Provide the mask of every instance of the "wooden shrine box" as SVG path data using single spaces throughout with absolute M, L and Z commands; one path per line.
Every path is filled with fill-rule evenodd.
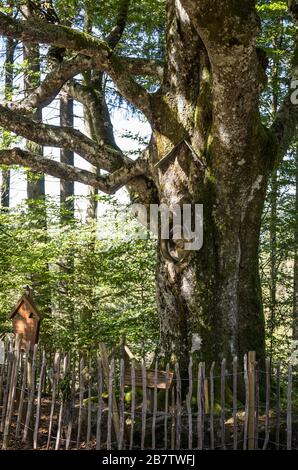
M 14 309 L 12 311 L 9 317 L 12 320 L 14 333 L 22 335 L 22 349 L 26 350 L 26 342 L 30 340 L 30 349 L 33 350 L 35 345 L 38 341 L 41 316 L 31 297 L 30 292 L 26 292 L 21 298 Z

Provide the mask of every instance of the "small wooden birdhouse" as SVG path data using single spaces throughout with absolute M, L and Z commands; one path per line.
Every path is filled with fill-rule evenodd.
M 30 340 L 30 349 L 33 350 L 36 343 L 38 343 L 39 332 L 40 326 L 41 316 L 36 306 L 33 301 L 30 289 L 26 289 L 26 291 L 8 317 L 12 320 L 13 326 L 13 330 L 15 334 L 22 335 L 22 349 L 26 350 L 26 342 Z

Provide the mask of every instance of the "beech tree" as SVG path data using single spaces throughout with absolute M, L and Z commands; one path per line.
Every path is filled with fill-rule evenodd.
M 291 99 L 290 79 L 298 79 L 298 34 L 293 34 L 293 57 L 287 92 L 272 124 L 266 128 L 260 117 L 260 95 L 266 84 L 266 56 L 256 45 L 261 25 L 257 13 L 255 0 L 156 0 L 140 2 L 148 18 L 156 7 L 166 10 L 164 28 L 165 34 L 163 58 L 159 59 L 122 53 L 129 50 L 130 40 L 125 31 L 136 18 L 132 15 L 135 5 L 128 0 L 119 0 L 116 4 L 115 22 L 104 39 L 98 39 L 98 30 L 83 32 L 74 24 L 72 28 L 59 22 L 57 15 L 43 9 L 37 1 L 29 18 L 16 18 L 0 11 L 0 35 L 30 44 L 46 45 L 61 51 L 60 59 L 31 93 L 19 101 L 1 103 L 0 108 L 0 126 L 39 145 L 55 147 L 77 153 L 97 170 L 92 172 L 46 158 L 18 147 L 0 150 L 0 164 L 19 165 L 69 181 L 79 181 L 111 195 L 125 185 L 135 200 L 146 205 L 163 203 L 171 208 L 176 204 L 204 204 L 204 243 L 201 250 L 184 253 L 183 260 L 165 257 L 159 242 L 156 272 L 156 286 L 161 335 L 160 349 L 165 355 L 175 357 L 184 363 L 190 350 L 197 350 L 206 361 L 255 350 L 260 358 L 264 356 L 264 320 L 261 296 L 258 257 L 261 218 L 269 177 L 286 153 L 297 132 L 298 108 Z M 92 80 L 92 87 L 82 86 L 77 76 L 87 73 L 94 77 L 108 75 L 120 95 L 143 114 L 151 125 L 152 135 L 148 146 L 135 161 L 127 157 L 116 144 L 101 81 Z M 32 117 L 32 110 L 41 110 L 56 97 L 63 88 L 73 98 L 89 109 L 92 131 L 89 137 L 72 127 L 46 124 Z M 298 20 L 298 3 L 292 0 L 289 7 Z M 143 77 L 151 77 L 158 87 L 146 87 Z M 170 155 L 163 163 L 158 164 L 165 155 Z M 117 48 L 122 41 L 126 48 Z

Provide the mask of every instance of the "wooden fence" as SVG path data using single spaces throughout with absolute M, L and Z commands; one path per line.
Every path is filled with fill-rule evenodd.
M 190 356 L 188 372 L 182 371 L 177 363 L 173 368 L 168 365 L 165 371 L 159 371 L 157 364 L 148 372 L 144 362 L 138 363 L 133 360 L 128 362 L 127 358 L 109 358 L 104 345 L 100 345 L 98 350 L 83 354 L 58 352 L 50 353 L 35 345 L 32 351 L 28 343 L 26 350 L 22 352 L 20 338 L 5 344 L 4 363 L 0 365 L 0 445 L 2 449 L 204 449 L 293 449 L 298 447 L 298 415 L 295 411 L 297 376 L 292 364 L 272 364 L 268 358 L 262 370 L 256 362 L 255 353 L 251 352 L 241 360 L 235 357 L 231 365 L 224 358 L 220 364 L 213 363 L 208 367 L 202 362 L 195 366 Z

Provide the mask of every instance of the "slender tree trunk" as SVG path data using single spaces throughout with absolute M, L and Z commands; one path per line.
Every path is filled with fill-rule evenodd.
M 294 231 L 294 273 L 293 306 L 293 317 L 294 321 L 293 334 L 294 339 L 298 341 L 298 144 L 296 150 L 296 157 L 295 162 L 296 160 L 295 175 L 295 208 Z
M 270 357 L 272 357 L 276 317 L 277 299 L 277 240 L 277 210 L 278 188 L 278 174 L 276 168 L 272 174 L 271 181 L 270 206 L 270 282 L 270 315 L 269 320 L 270 342 Z M 273 66 L 272 81 L 273 85 L 272 102 L 272 116 L 274 118 L 278 110 L 278 104 L 277 85 L 279 77 L 280 64 L 278 59 L 275 59 Z M 281 38 L 278 38 L 279 44 L 281 48 Z M 275 46 L 275 50 L 277 50 L 279 46 Z
M 14 75 L 13 73 L 14 55 L 16 45 L 15 41 L 11 38 L 6 38 L 6 47 L 5 70 L 5 75 L 4 92 L 5 98 L 8 102 L 12 99 L 13 89 L 13 83 Z M 10 170 L 2 171 L 2 179 L 0 191 L 1 197 L 1 207 L 5 208 L 9 208 L 10 196 Z
M 27 198 L 28 208 L 34 216 L 37 229 L 44 229 L 44 240 L 46 243 L 47 235 L 47 214 L 45 200 L 45 178 L 44 174 L 31 174 L 27 172 Z M 39 45 L 24 41 L 23 44 L 23 57 L 26 67 L 24 75 L 24 92 L 26 98 L 40 83 L 40 76 L 41 70 Z M 43 311 L 44 315 L 51 315 L 51 292 L 48 285 L 43 278 L 44 274 L 34 273 L 30 275 L 30 281 L 33 289 L 38 297 L 39 302 L 43 307 Z M 43 147 L 31 141 L 26 140 L 26 148 L 31 151 L 43 158 Z M 42 109 L 38 108 L 31 116 L 37 121 L 42 122 Z M 22 13 L 30 19 L 31 13 L 27 6 L 22 6 Z M 48 271 L 49 267 L 45 263 L 44 270 Z
M 61 216 L 61 221 L 66 221 L 74 218 L 74 182 L 70 181 L 60 180 L 60 202 L 62 207 Z M 74 122 L 73 99 L 68 96 L 66 92 L 62 91 L 60 98 L 60 125 L 62 126 L 73 127 Z M 60 153 L 60 158 L 61 162 L 70 165 L 74 166 L 74 153 L 67 149 L 62 149 Z
M 277 283 L 277 231 L 276 227 L 277 219 L 277 204 L 278 186 L 277 171 L 274 171 L 271 180 L 270 207 L 270 315 L 269 320 L 270 342 L 270 357 L 272 357 L 275 325 L 276 317 L 276 305 L 277 299 L 276 295 Z
M 24 61 L 26 61 L 28 67 L 24 79 L 24 86 L 25 94 L 27 95 L 40 83 L 40 59 L 39 46 L 30 44 L 24 42 L 23 53 Z M 29 174 L 27 178 L 27 195 L 30 206 L 30 201 L 44 201 L 45 195 L 45 179 L 44 175 L 33 176 Z M 43 147 L 31 142 L 27 142 L 27 148 L 37 154 L 43 157 Z M 34 114 L 34 119 L 42 122 L 42 110 L 38 109 Z M 41 211 L 42 216 L 40 220 L 46 228 L 46 213 Z

